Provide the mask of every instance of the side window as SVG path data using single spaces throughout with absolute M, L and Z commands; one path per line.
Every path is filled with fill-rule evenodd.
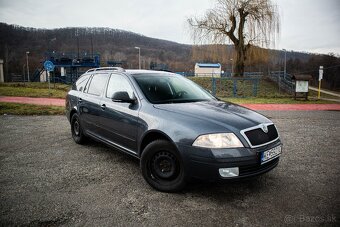
M 130 84 L 126 78 L 122 75 L 116 74 L 111 74 L 111 76 L 108 85 L 106 96 L 108 98 L 112 98 L 112 95 L 117 92 L 125 91 L 129 94 L 130 98 L 133 98 L 133 90 Z
M 75 84 L 75 88 L 74 89 L 78 91 L 83 91 L 86 85 L 86 84 L 90 77 L 90 75 L 86 75 L 82 76 L 77 80 Z
M 107 80 L 108 75 L 106 74 L 95 74 L 92 78 L 92 79 L 89 86 L 87 90 L 87 93 L 95 95 L 100 96 L 105 88 L 105 87 Z

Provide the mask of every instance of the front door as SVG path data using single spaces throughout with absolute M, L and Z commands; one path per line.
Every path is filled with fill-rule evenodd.
M 103 109 L 101 117 L 101 125 L 103 129 L 103 136 L 112 143 L 128 150 L 132 153 L 137 153 L 137 144 L 136 137 L 137 139 L 138 118 L 138 114 L 140 106 L 138 102 L 132 104 L 130 103 L 115 102 L 111 99 L 113 94 L 116 92 L 120 92 L 124 91 L 129 94 L 130 98 L 134 98 L 134 91 L 133 87 L 126 76 L 119 74 L 111 74 L 107 88 L 106 93 L 101 101 L 101 106 Z

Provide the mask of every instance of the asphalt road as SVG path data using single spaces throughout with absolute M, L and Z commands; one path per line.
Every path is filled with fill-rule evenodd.
M 284 152 L 278 167 L 265 175 L 247 180 L 225 184 L 194 183 L 180 193 L 170 194 L 158 192 L 149 187 L 142 177 L 137 160 L 95 142 L 91 142 L 84 146 L 78 145 L 73 142 L 70 135 L 70 126 L 64 116 L 0 116 L 0 225 L 57 225 L 114 226 L 118 225 L 171 226 L 175 225 L 186 226 L 252 226 L 303 225 L 307 226 L 324 225 L 339 226 L 340 196 L 340 111 L 301 112 L 289 111 L 273 112 L 263 112 L 277 124 L 284 146 Z

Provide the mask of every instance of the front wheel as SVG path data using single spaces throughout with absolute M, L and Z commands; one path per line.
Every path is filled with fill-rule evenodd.
M 151 186 L 160 191 L 169 192 L 173 192 L 178 191 L 184 188 L 185 184 L 185 174 L 184 169 L 183 162 L 175 146 L 171 143 L 167 141 L 163 140 L 156 140 L 147 145 L 142 154 L 141 161 L 141 168 L 142 174 L 144 178 Z
M 85 137 L 83 133 L 79 118 L 78 113 L 77 115 L 76 113 L 72 115 L 71 122 L 71 130 L 72 136 L 74 140 L 77 144 L 83 144 L 85 141 Z

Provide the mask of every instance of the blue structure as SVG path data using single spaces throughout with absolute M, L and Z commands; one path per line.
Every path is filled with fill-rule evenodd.
M 95 68 L 100 67 L 100 56 L 99 54 L 95 54 L 92 56 L 88 55 L 86 52 L 80 56 L 75 55 L 77 54 L 71 53 L 59 53 L 54 52 L 50 53 L 47 53 L 46 56 L 47 60 L 51 61 L 56 67 L 70 67 Z
M 48 61 L 52 62 L 55 67 L 51 74 L 51 81 L 61 83 L 72 83 L 77 80 L 78 77 L 89 69 L 92 68 L 96 68 L 100 67 L 100 54 L 87 54 L 86 52 L 80 55 L 72 53 L 58 53 L 53 51 L 51 52 L 45 53 L 45 60 L 44 62 Z M 46 69 L 42 68 L 36 70 L 33 76 L 33 81 L 40 81 L 40 74 Z
M 125 61 L 121 61 L 109 60 L 108 62 L 107 60 L 107 65 L 110 67 L 120 67 L 125 68 L 127 66 L 127 62 Z
M 164 71 L 168 71 L 170 72 L 169 68 L 167 64 L 161 63 L 151 62 L 149 68 L 151 70 Z

